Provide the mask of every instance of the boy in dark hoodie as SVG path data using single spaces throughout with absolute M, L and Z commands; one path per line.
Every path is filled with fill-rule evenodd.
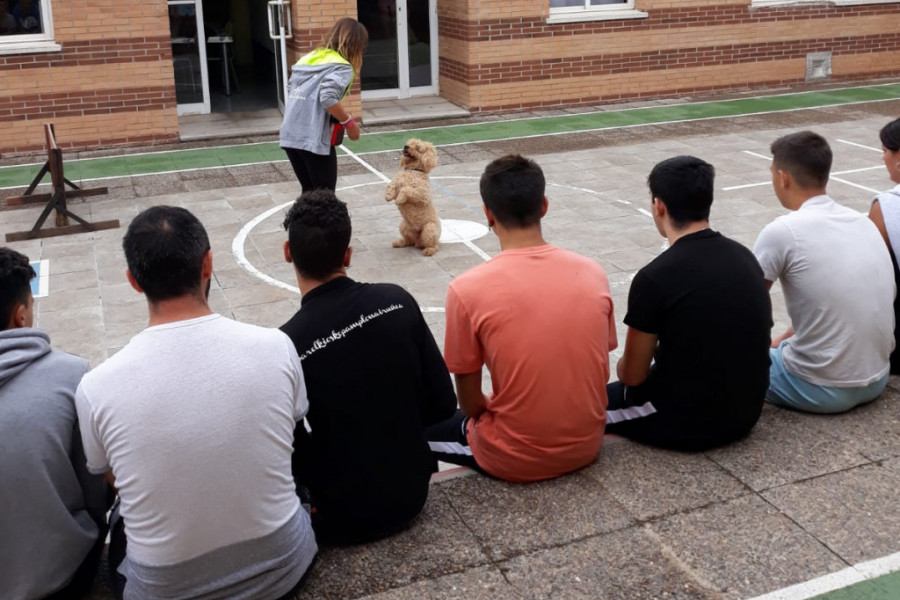
M 27 600 L 39 598 L 77 598 L 89 589 L 94 577 L 106 534 L 106 513 L 111 501 L 111 490 L 102 477 L 88 474 L 77 423 L 74 396 L 78 383 L 90 367 L 83 359 L 51 349 L 48 334 L 32 328 L 35 306 L 29 282 L 36 275 L 26 256 L 8 248 L 0 248 L 0 479 L 0 532 L 0 589 L 4 598 L 11 600 Z

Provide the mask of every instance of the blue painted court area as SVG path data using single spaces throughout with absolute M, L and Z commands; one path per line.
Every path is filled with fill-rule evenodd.
M 30 262 L 35 271 L 36 275 L 31 281 L 31 289 L 32 295 L 36 298 L 46 297 L 49 293 L 49 259 L 37 261 Z

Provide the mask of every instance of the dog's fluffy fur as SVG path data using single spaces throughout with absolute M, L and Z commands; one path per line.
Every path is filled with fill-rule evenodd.
M 436 152 L 432 144 L 416 139 L 410 139 L 404 147 L 400 160 L 401 171 L 396 175 L 387 187 L 385 199 L 396 203 L 402 217 L 399 229 L 402 237 L 392 243 L 393 247 L 413 246 L 422 249 L 425 256 L 431 256 L 437 252 L 441 231 L 441 223 L 432 201 L 430 188 L 429 173 L 437 164 Z

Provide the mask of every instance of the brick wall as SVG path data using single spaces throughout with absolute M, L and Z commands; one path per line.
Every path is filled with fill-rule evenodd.
M 900 3 L 835 7 L 827 3 L 764 8 L 750 6 L 750 0 L 635 0 L 635 8 L 648 13 L 648 18 L 610 20 L 548 25 L 549 4 L 548 0 L 487 0 L 467 3 L 439 0 L 440 82 L 442 96 L 474 111 L 491 111 L 588 104 L 615 100 L 660 97 L 705 91 L 763 87 L 804 82 L 807 52 L 832 51 L 834 80 L 900 75 L 896 49 L 900 49 Z
M 88 4 L 71 0 L 52 0 L 53 40 L 62 47 L 60 52 L 10 54 L 0 55 L 0 118 L 4 131 L 0 146 L 0 156 L 15 153 L 38 151 L 43 148 L 43 123 L 54 122 L 61 146 L 69 149 L 178 140 L 178 129 L 167 6 L 164 0 L 93 0 Z

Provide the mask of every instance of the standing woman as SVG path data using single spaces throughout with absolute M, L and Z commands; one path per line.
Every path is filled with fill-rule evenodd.
M 359 139 L 361 129 L 340 102 L 349 92 L 355 75 L 359 72 L 368 38 L 367 28 L 352 18 L 343 18 L 336 22 L 320 47 L 305 55 L 293 66 L 288 88 L 284 118 L 280 132 L 280 145 L 285 151 L 304 192 L 319 188 L 335 189 L 337 178 L 337 160 L 335 146 L 340 144 L 344 130 L 353 142 Z
M 889 249 L 894 267 L 895 282 L 900 286 L 900 270 L 897 259 L 900 254 L 900 185 L 897 185 L 892 189 L 877 195 L 872 200 L 869 216 L 881 233 Z M 891 180 L 896 184 L 900 183 L 900 118 L 885 125 L 880 132 L 884 162 Z M 890 357 L 890 374 L 900 374 L 900 349 L 896 346 Z M 900 322 L 900 295 L 894 299 L 895 329 L 894 334 L 896 344 Z

